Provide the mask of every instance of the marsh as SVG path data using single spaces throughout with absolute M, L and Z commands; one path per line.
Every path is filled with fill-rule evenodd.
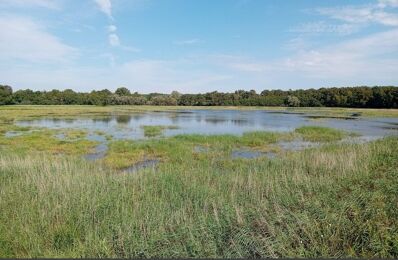
M 246 132 L 260 131 L 281 132 L 288 132 L 300 127 L 312 125 L 335 128 L 346 131 L 357 133 L 364 136 L 375 136 L 382 137 L 384 136 L 398 134 L 398 130 L 392 126 L 398 123 L 398 118 L 386 118 L 380 117 L 364 118 L 356 117 L 351 120 L 344 120 L 347 118 L 331 117 L 319 115 L 312 115 L 308 113 L 297 113 L 293 112 L 275 113 L 275 111 L 259 110 L 244 111 L 240 110 L 186 110 L 182 109 L 177 111 L 157 111 L 135 112 L 127 114 L 99 116 L 93 117 L 77 117 L 65 119 L 54 117 L 48 117 L 30 120 L 19 120 L 15 122 L 16 125 L 21 126 L 44 127 L 52 129 L 61 129 L 65 128 L 84 129 L 92 132 L 97 131 L 101 131 L 115 139 L 141 139 L 145 138 L 145 127 L 151 127 L 161 126 L 165 128 L 161 130 L 163 136 L 173 136 L 183 134 L 194 134 L 215 135 L 226 134 L 241 135 Z M 315 118 L 320 120 L 311 120 Z
M 28 257 L 43 256 L 170 257 L 179 256 L 195 257 L 288 256 L 395 256 L 397 227 L 396 204 L 398 148 L 396 111 L 361 110 L 362 114 L 352 119 L 345 119 L 358 110 L 329 109 L 307 110 L 299 109 L 285 110 L 213 108 L 187 109 L 171 107 L 100 107 L 64 106 L 46 107 L 25 106 L 0 108 L 0 234 L 0 255 Z

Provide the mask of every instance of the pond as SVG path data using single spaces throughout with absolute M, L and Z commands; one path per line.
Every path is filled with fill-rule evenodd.
M 32 120 L 16 121 L 17 126 L 22 126 L 45 127 L 53 129 L 71 128 L 88 130 L 91 134 L 100 131 L 110 136 L 114 139 L 143 139 L 147 138 L 144 133 L 144 126 L 165 126 L 162 132 L 164 136 L 172 136 L 182 134 L 204 134 L 208 135 L 227 134 L 240 135 L 246 132 L 257 131 L 266 131 L 285 132 L 292 131 L 296 128 L 307 125 L 314 125 L 330 127 L 357 133 L 371 139 L 382 137 L 388 135 L 394 135 L 398 134 L 398 118 L 373 118 L 347 117 L 343 119 L 331 118 L 314 119 L 313 115 L 302 113 L 293 113 L 273 111 L 257 110 L 244 111 L 238 110 L 181 110 L 177 111 L 166 111 L 136 112 L 129 114 L 118 114 L 99 117 L 80 117 L 64 119 L 62 118 L 44 118 Z

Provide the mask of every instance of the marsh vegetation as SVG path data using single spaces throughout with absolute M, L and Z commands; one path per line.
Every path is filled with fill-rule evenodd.
M 228 132 L 229 119 L 216 126 L 227 133 L 184 132 L 184 118 L 195 118 L 195 111 L 180 110 L 174 107 L 55 107 L 0 107 L 0 257 L 247 257 L 398 257 L 398 251 L 398 138 L 395 129 L 383 127 L 397 122 L 396 111 L 361 111 L 361 116 L 354 122 L 361 127 L 344 128 L 348 121 L 341 119 L 334 128 L 327 124 L 337 119 L 312 120 L 305 115 L 316 113 L 301 110 L 277 111 L 299 113 L 285 115 L 299 123 L 295 127 L 271 131 L 264 125 L 251 131 L 245 130 L 252 114 L 260 113 L 263 117 L 284 115 L 249 109 L 243 110 L 239 121 L 233 124 L 244 128 L 241 132 Z M 148 114 L 161 116 L 166 114 L 182 119 L 172 124 L 168 121 L 139 121 Z M 345 116 L 359 111 L 326 109 L 316 115 Z M 106 127 L 74 127 L 85 124 L 81 117 L 110 126 L 113 131 L 106 131 Z M 223 111 L 229 115 L 230 110 L 202 110 L 210 115 L 202 119 L 213 119 Z M 88 160 L 87 155 L 101 152 L 101 156 Z M 131 130 L 130 122 L 143 122 Z M 371 122 L 369 128 L 362 122 Z M 104 144 L 106 149 L 98 150 Z

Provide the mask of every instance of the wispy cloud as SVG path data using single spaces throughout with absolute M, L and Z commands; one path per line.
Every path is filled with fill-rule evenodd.
M 390 73 L 391 69 L 398 72 L 398 65 L 394 69 L 390 67 L 392 62 L 398 64 L 394 59 L 388 58 L 390 54 L 398 51 L 398 30 L 392 30 L 387 32 L 377 33 L 364 37 L 351 40 L 329 46 L 300 53 L 293 57 L 288 58 L 283 62 L 287 69 L 305 72 L 311 77 L 322 77 L 324 78 L 335 77 L 358 76 L 367 77 L 373 74 L 380 78 L 380 72 L 384 75 Z
M 117 27 L 114 25 L 109 25 L 108 27 L 107 25 L 108 36 L 108 40 L 111 47 L 117 47 L 123 50 L 127 51 L 136 52 L 140 52 L 141 50 L 135 47 L 131 46 L 127 46 L 122 44 L 118 35 L 116 32 L 117 31 Z
M 194 69 L 186 70 L 195 63 L 191 60 L 172 60 L 143 59 L 139 60 L 135 60 L 105 68 L 101 67 L 88 67 L 76 66 L 65 68 L 58 68 L 44 69 L 40 67 L 28 68 L 30 69 L 8 67 L 3 69 L 5 77 L 2 78 L 3 82 L 8 83 L 19 88 L 27 88 L 31 87 L 33 82 L 42 89 L 51 89 L 55 86 L 60 89 L 72 88 L 82 91 L 88 91 L 94 88 L 99 89 L 103 88 L 114 89 L 121 85 L 128 86 L 133 89 L 142 93 L 158 92 L 169 93 L 174 90 L 186 93 L 192 93 L 204 91 L 211 91 L 216 89 L 221 90 L 222 87 L 227 87 L 230 85 L 224 83 L 231 78 L 231 76 L 215 72 L 210 69 Z M 114 63 L 114 56 L 108 53 L 101 55 Z M 20 78 L 21 73 L 25 76 Z
M 247 57 L 233 56 L 223 56 L 218 58 L 219 62 L 225 66 L 241 72 L 265 75 L 269 76 L 282 75 L 290 75 L 291 78 L 297 77 L 322 79 L 332 81 L 335 79 L 357 82 L 363 81 L 368 82 L 372 80 L 391 80 L 398 72 L 398 59 L 390 58 L 392 54 L 398 52 L 398 30 L 394 29 L 386 32 L 375 33 L 367 36 L 341 42 L 318 48 L 314 48 L 304 51 L 298 51 L 291 56 L 272 60 L 262 60 L 251 59 Z
M 112 11 L 112 5 L 111 0 L 94 0 L 98 6 L 100 10 L 101 11 L 109 18 L 112 20 L 113 20 Z
M 117 31 L 117 27 L 114 25 L 111 25 L 107 26 L 107 29 L 109 33 L 113 33 Z
M 120 41 L 118 35 L 117 35 L 113 33 L 112 33 L 108 35 L 109 39 L 109 43 L 112 47 L 116 47 L 120 46 Z
M 297 37 L 296 37 L 289 40 L 283 45 L 283 49 L 287 50 L 292 51 L 304 50 L 310 48 L 312 45 L 312 43 L 303 37 L 301 36 Z
M 383 8 L 388 7 L 398 7 L 398 0 L 379 0 L 379 7 Z
M 1 0 L 0 3 L 0 7 L 10 7 L 25 8 L 36 7 L 52 9 L 59 9 L 60 7 L 60 1 L 48 0 Z
M 109 44 L 113 47 L 117 47 L 121 45 L 120 42 L 120 40 L 117 34 L 116 35 L 117 27 L 114 25 L 112 24 L 106 27 L 109 34 L 108 35 Z
M 69 60 L 77 55 L 77 50 L 74 48 L 64 43 L 58 38 L 47 31 L 45 26 L 29 18 L 9 15 L 0 15 L 0 59 L 13 60 L 20 60 L 32 62 L 60 62 Z
M 315 10 L 320 14 L 327 16 L 334 19 L 343 21 L 351 23 L 361 24 L 366 23 L 376 23 L 388 26 L 398 26 L 398 14 L 387 11 L 387 7 L 394 7 L 398 6 L 397 1 L 393 0 L 387 0 L 383 1 L 379 1 L 378 3 L 365 5 L 357 5 L 345 6 L 329 8 L 319 8 Z
M 195 39 L 190 39 L 182 40 L 174 41 L 174 44 L 177 45 L 191 45 L 196 44 L 202 42 L 200 39 L 194 38 Z
M 116 47 L 126 51 L 138 52 L 142 51 L 141 50 L 135 47 L 122 45 L 121 42 L 119 35 L 117 33 L 117 27 L 114 23 L 115 18 L 114 20 L 112 13 L 112 4 L 111 0 L 94 0 L 98 6 L 101 11 L 113 22 L 106 27 L 108 34 L 108 41 L 110 46 L 112 47 Z M 114 64 L 114 60 L 113 58 L 112 64 Z
M 360 28 L 360 26 L 356 24 L 347 23 L 341 24 L 331 24 L 324 21 L 317 21 L 319 22 L 315 22 L 305 23 L 293 28 L 290 30 L 291 32 L 302 33 L 334 33 L 340 35 L 348 35 L 358 31 Z

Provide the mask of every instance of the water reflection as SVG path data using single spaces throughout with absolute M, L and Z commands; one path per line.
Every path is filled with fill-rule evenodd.
M 130 123 L 130 122 L 132 118 L 132 116 L 130 115 L 118 115 L 120 116 L 116 116 L 116 122 L 119 124 L 126 124 Z
M 95 123 L 96 122 L 108 123 L 112 121 L 112 118 L 110 117 L 100 117 L 98 118 L 94 118 L 91 120 Z

